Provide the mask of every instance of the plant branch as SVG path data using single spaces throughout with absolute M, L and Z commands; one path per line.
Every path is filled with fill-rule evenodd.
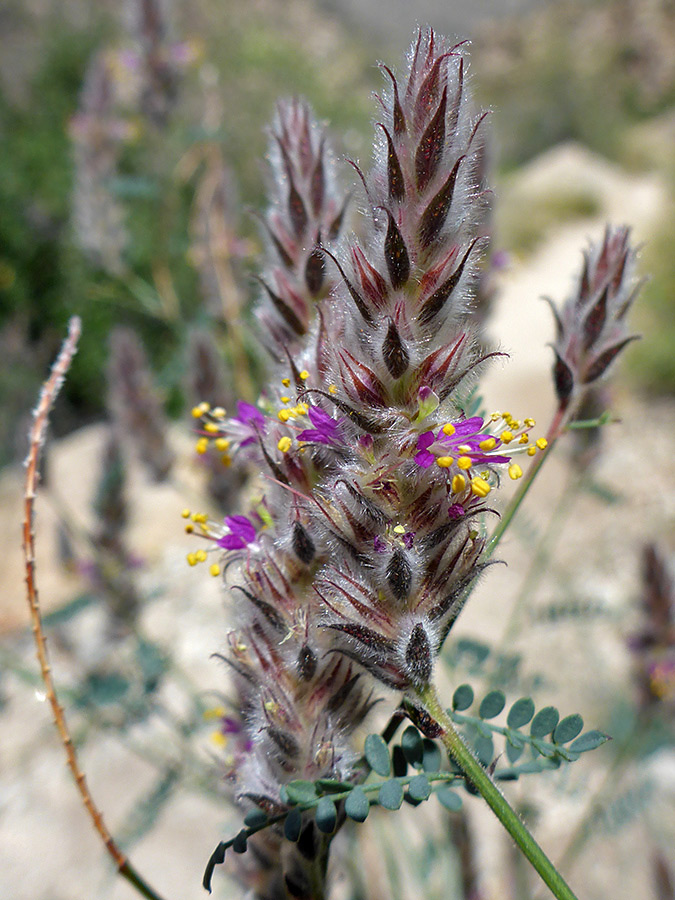
M 48 656 L 46 639 L 43 628 L 36 580 L 34 506 L 39 476 L 38 467 L 40 451 L 44 443 L 49 415 L 76 351 L 81 329 L 80 319 L 74 316 L 69 323 L 68 335 L 47 380 L 43 385 L 31 428 L 29 450 L 25 465 L 26 473 L 24 500 L 23 542 L 25 563 L 27 596 L 36 651 L 47 697 L 52 709 L 55 724 L 67 756 L 67 763 L 95 829 L 113 860 L 119 873 L 147 900 L 161 900 L 160 896 L 142 879 L 118 847 L 106 826 L 101 813 L 94 802 L 86 782 L 85 776 L 79 765 L 74 745 L 67 725 L 63 708 L 58 699 Z
M 451 757 L 471 783 L 482 796 L 523 853 L 558 900 L 577 900 L 576 896 L 497 787 L 495 783 L 467 746 L 448 715 L 441 705 L 433 684 L 417 690 L 417 698 L 422 704 L 426 712 L 438 723 L 443 731 L 439 737 Z

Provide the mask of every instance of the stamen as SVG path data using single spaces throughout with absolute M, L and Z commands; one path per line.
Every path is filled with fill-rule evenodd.
M 468 456 L 460 456 L 457 461 L 457 465 L 460 469 L 464 470 L 468 470 L 473 464 L 473 460 Z
M 480 449 L 484 451 L 489 451 L 493 449 L 496 445 L 496 440 L 493 436 L 480 442 L 479 445 Z
M 448 468 L 454 463 L 454 458 L 449 456 L 445 456 L 436 458 L 436 463 L 439 467 L 444 468 Z M 459 460 L 458 463 L 459 466 Z
M 487 496 L 491 490 L 489 483 L 482 478 L 477 476 L 471 480 L 471 487 L 472 493 L 482 498 Z
M 505 444 L 509 444 L 513 440 L 514 436 L 512 432 L 508 430 L 505 431 L 500 434 L 501 441 Z
M 541 450 L 545 450 L 548 445 L 548 440 L 547 442 L 546 438 L 541 437 L 543 438 L 538 438 L 535 442 L 536 446 Z
M 455 426 L 451 423 L 446 423 L 442 429 L 443 433 L 447 436 L 452 436 L 455 432 Z
M 514 463 L 509 466 L 508 471 L 509 477 L 514 480 L 520 479 L 523 473 L 521 468 L 518 464 Z
M 279 450 L 283 453 L 285 453 L 289 451 L 292 445 L 292 441 L 290 437 L 284 435 L 279 441 L 277 446 Z
M 457 474 L 452 478 L 451 485 L 452 491 L 455 493 L 459 493 L 465 489 L 466 485 L 466 480 L 465 476 L 461 474 Z

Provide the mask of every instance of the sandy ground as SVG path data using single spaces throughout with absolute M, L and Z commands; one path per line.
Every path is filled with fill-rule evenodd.
M 618 492 L 622 503 L 610 507 L 590 495 L 581 498 L 557 538 L 555 558 L 529 602 L 509 649 L 523 654 L 523 677 L 545 674 L 535 693 L 538 704 L 557 703 L 563 712 L 581 711 L 590 726 L 607 726 L 608 712 L 622 698 L 631 701 L 630 662 L 624 642 L 634 625 L 640 548 L 645 540 L 656 539 L 672 549 L 675 545 L 675 489 L 671 437 L 675 429 L 675 410 L 666 403 L 646 408 L 618 391 L 611 404 L 624 423 L 608 428 L 594 479 Z M 114 876 L 71 783 L 41 690 L 27 634 L 19 542 L 20 472 L 10 471 L 0 477 L 0 539 L 5 552 L 0 579 L 0 621 L 3 670 L 0 742 L 0 897 L 16 900 L 129 900 L 138 894 Z M 514 261 L 500 277 L 501 296 L 490 327 L 511 360 L 493 367 L 481 386 L 488 405 L 545 422 L 553 400 L 549 381 L 551 322 L 547 306 L 538 299 L 543 292 L 562 300 L 580 263 L 580 250 L 602 233 L 605 219 L 633 224 L 637 240 L 645 239 L 662 210 L 664 193 L 656 178 L 628 176 L 575 146 L 550 152 L 521 173 L 521 188 L 537 193 L 549 185 L 587 179 L 601 200 L 602 216 L 553 229 L 527 261 Z M 129 543 L 146 564 L 139 575 L 144 596 L 151 597 L 140 618 L 144 635 L 170 651 L 198 690 L 222 687 L 222 669 L 208 656 L 223 646 L 226 627 L 218 585 L 201 570 L 188 569 L 183 560 L 189 541 L 182 533 L 179 509 L 194 504 L 199 481 L 191 467 L 187 441 L 180 433 L 175 439 L 183 461 L 170 485 L 151 485 L 137 466 L 132 467 L 133 518 Z M 614 774 L 617 793 L 654 772 L 660 787 L 643 812 L 616 833 L 593 842 L 575 863 L 569 876 L 584 900 L 652 898 L 650 848 L 659 845 L 671 857 L 674 844 L 675 755 L 661 752 L 643 771 Z M 219 837 L 230 834 L 232 816 L 219 797 L 184 789 L 174 794 L 150 832 L 132 848 L 133 863 L 167 900 L 202 898 L 201 872 Z M 57 609 L 82 589 L 81 577 L 59 566 L 55 526 L 60 514 L 86 527 L 103 439 L 102 429 L 94 426 L 53 445 L 50 456 L 50 488 L 38 501 L 38 576 L 45 610 Z M 137 803 L 157 781 L 157 762 L 180 753 L 167 726 L 138 723 L 122 737 L 113 729 L 84 728 L 82 716 L 75 716 L 79 734 L 86 736 L 81 755 L 90 786 L 114 833 L 126 825 Z M 523 525 L 512 532 L 500 552 L 510 565 L 490 572 L 462 617 L 456 633 L 500 644 L 533 538 L 566 486 L 568 468 L 561 458 L 552 461 L 528 501 Z M 553 777 L 510 786 L 509 797 L 538 807 L 537 835 L 554 858 L 559 857 L 584 809 L 588 793 L 604 779 L 601 751 Z M 58 683 L 69 686 L 106 651 L 100 610 L 80 614 L 77 635 L 58 629 L 50 637 Z M 510 866 L 510 849 L 489 811 L 470 801 L 485 900 L 501 898 L 505 867 Z M 605 613 L 597 619 L 548 621 L 537 615 L 548 603 L 574 596 L 599 604 Z M 368 840 L 420 839 L 415 810 L 367 824 Z M 386 898 L 383 854 L 367 852 L 371 896 Z M 168 683 L 161 699 L 178 718 L 182 713 L 181 690 Z M 216 887 L 232 898 L 240 895 L 219 877 Z M 435 868 L 434 875 L 440 897 L 447 883 Z M 208 745 L 197 742 L 197 751 L 208 765 Z

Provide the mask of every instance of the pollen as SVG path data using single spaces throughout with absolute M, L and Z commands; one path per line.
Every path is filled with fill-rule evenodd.
M 209 444 L 208 438 L 202 436 L 197 442 L 195 446 L 195 450 L 198 454 L 202 455 L 206 453 L 208 448 L 208 442 Z
M 512 480 L 516 480 L 522 477 L 523 472 L 521 468 L 518 464 L 514 463 L 509 466 L 508 471 L 509 476 Z
M 333 384 L 331 384 L 328 389 L 330 394 L 336 394 L 338 389 L 337 390 L 337 386 Z
M 222 437 L 215 440 L 215 445 L 216 449 L 220 452 L 224 452 L 228 450 L 231 442 L 227 439 Z
M 208 422 L 204 424 L 204 430 L 210 434 L 217 433 L 219 429 L 217 424 L 213 422 Z
M 289 402 L 291 398 L 287 396 L 281 396 L 280 399 L 281 402 L 285 404 Z
M 189 552 L 186 557 L 187 561 L 190 566 L 194 566 L 196 565 L 198 561 L 194 552 Z
M 456 432 L 455 426 L 451 423 L 446 423 L 442 429 L 443 433 L 447 436 L 451 436 Z
M 405 534 L 406 530 L 404 526 L 400 524 L 394 526 L 393 531 L 394 533 L 399 535 L 404 534 Z
M 513 432 L 506 430 L 501 433 L 500 437 L 503 443 L 506 444 L 510 443 L 514 438 Z
M 529 428 L 533 427 L 537 424 L 533 418 L 525 418 L 524 421 L 524 425 Z
M 480 442 L 479 446 L 481 450 L 485 451 L 489 451 L 495 448 L 496 444 L 496 440 L 493 436 Z
M 215 563 L 210 566 L 209 571 L 211 575 L 211 576 L 215 577 L 219 576 L 221 572 L 221 566 Z
M 220 419 L 224 418 L 226 414 L 226 410 L 222 407 L 219 406 L 214 408 L 211 412 L 214 417 Z
M 531 457 L 535 455 L 537 450 L 536 446 L 530 446 L 527 450 L 527 455 Z
M 219 731 L 215 731 L 210 735 L 211 742 L 217 746 L 222 748 L 226 746 L 227 742 L 227 737 Z
M 471 482 L 471 487 L 472 493 L 481 498 L 485 497 L 491 492 L 491 487 L 487 481 L 480 477 L 474 477 Z
M 181 513 L 182 518 L 189 518 L 191 514 L 190 510 L 188 508 L 184 508 Z
M 186 524 L 185 528 L 185 532 L 186 534 L 190 534 L 194 533 L 194 526 L 191 524 Z
M 527 434 L 522 434 L 519 439 L 519 444 L 526 444 L 529 442 L 529 438 Z
M 451 484 L 452 490 L 455 493 L 459 493 L 465 489 L 466 485 L 466 480 L 465 476 L 461 474 L 458 474 L 453 477 Z
M 283 436 L 279 441 L 277 445 L 279 451 L 283 453 L 287 453 L 290 449 L 292 445 L 292 441 L 291 438 L 287 436 Z
M 198 562 L 205 562 L 207 558 L 207 554 L 205 550 L 201 549 L 195 552 L 195 558 L 196 558 Z
M 283 378 L 282 381 L 282 385 L 285 387 L 289 387 L 290 385 L 290 379 L 288 378 Z
M 454 458 L 449 456 L 443 456 L 436 459 L 436 464 L 441 468 L 448 468 L 454 463 Z
M 535 442 L 536 446 L 541 450 L 545 450 L 548 445 L 548 440 L 547 442 L 546 438 L 541 437 L 543 438 L 538 438 Z
M 230 466 L 232 462 L 232 459 L 230 455 L 226 453 L 221 456 L 221 460 L 222 464 L 226 467 Z
M 216 706 L 206 709 L 203 713 L 203 717 L 205 721 L 211 721 L 219 719 L 225 716 L 226 711 L 223 706 Z
M 304 368 L 299 374 L 300 379 L 305 380 L 306 380 L 310 377 L 310 373 L 306 370 Z
M 303 402 L 299 402 L 294 409 L 294 412 L 299 415 L 305 415 L 308 413 L 309 409 L 308 405 Z
M 191 414 L 193 418 L 197 419 L 201 418 L 202 414 L 202 410 L 200 405 L 196 405 L 198 406 L 193 407 L 191 411 Z
M 472 458 L 468 456 L 460 456 L 457 461 L 457 465 L 460 469 L 464 470 L 468 470 L 472 466 L 473 462 Z
M 291 412 L 286 409 L 282 409 L 278 411 L 278 417 L 281 422 L 286 423 L 291 417 Z

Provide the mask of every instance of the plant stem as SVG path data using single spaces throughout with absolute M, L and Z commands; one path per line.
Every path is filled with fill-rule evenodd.
M 471 783 L 482 796 L 523 853 L 558 900 L 577 900 L 576 896 L 497 787 L 492 779 L 475 757 L 456 729 L 451 719 L 441 705 L 434 686 L 430 684 L 418 690 L 416 695 L 426 711 L 439 725 L 444 731 L 439 737 L 451 757 Z

